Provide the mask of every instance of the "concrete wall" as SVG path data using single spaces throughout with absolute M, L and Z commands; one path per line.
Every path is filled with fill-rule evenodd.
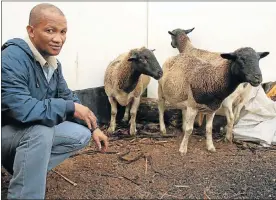
M 89 2 L 49 2 L 57 6 L 63 11 L 67 18 L 68 28 L 67 39 L 58 58 L 62 62 L 64 74 L 70 88 L 75 90 L 102 86 L 105 69 L 112 59 L 121 53 L 140 46 L 146 46 L 147 36 L 147 2 Z M 3 17 L 2 22 L 2 44 L 8 39 L 15 37 L 24 37 L 27 35 L 26 28 L 30 11 L 38 2 L 2 2 Z
M 276 80 L 275 66 L 276 62 L 276 2 L 210 2 L 204 3 L 198 2 L 104 2 L 52 2 L 65 12 L 68 22 L 68 29 L 67 40 L 59 57 L 63 65 L 63 70 L 69 86 L 74 90 L 103 86 L 104 70 L 111 60 L 121 53 L 137 47 L 146 46 L 151 49 L 156 49 L 155 54 L 161 66 L 169 56 L 175 55 L 179 52 L 170 46 L 170 37 L 167 32 L 176 28 L 188 29 L 194 27 L 194 31 L 189 35 L 195 47 L 220 52 L 230 52 L 244 46 L 249 46 L 259 51 L 269 51 L 270 55 L 260 61 L 263 74 L 264 82 Z M 31 8 L 40 2 L 2 2 L 2 44 L 8 39 L 15 37 L 26 37 L 26 27 Z M 157 97 L 157 81 L 152 79 L 148 89 L 148 97 Z

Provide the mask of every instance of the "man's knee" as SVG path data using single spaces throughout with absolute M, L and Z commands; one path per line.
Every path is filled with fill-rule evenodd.
M 52 147 L 54 134 L 54 128 L 41 125 L 36 125 L 31 127 L 30 127 L 28 131 L 30 133 L 27 133 L 25 138 L 23 137 L 24 139 L 29 141 L 30 145 L 33 144 L 39 144 L 39 149 L 43 149 L 45 151 L 49 150 L 50 151 Z
M 89 143 L 91 137 L 91 133 L 89 129 L 79 124 L 71 122 L 66 121 L 56 126 L 55 133 L 54 146 L 66 143 L 67 144 L 72 144 L 72 145 L 77 147 L 78 146 L 81 148 L 85 146 Z
M 77 136 L 80 143 L 80 145 L 85 146 L 88 144 L 91 138 L 91 131 L 87 128 L 83 126 L 79 127 L 76 127 L 76 130 L 74 131 L 78 132 Z

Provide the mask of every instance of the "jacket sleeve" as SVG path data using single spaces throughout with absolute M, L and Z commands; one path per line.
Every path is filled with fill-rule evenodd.
M 80 100 L 79 99 L 76 94 L 71 91 L 68 87 L 66 80 L 64 78 L 62 71 L 61 65 L 58 61 L 58 78 L 59 78 L 58 83 L 57 90 L 58 88 L 58 98 L 61 98 L 67 100 L 72 100 L 74 102 L 81 104 Z
M 15 56 L 10 53 L 6 52 L 4 56 L 2 53 L 2 90 L 2 115 L 4 111 L 6 116 L 22 123 L 31 123 L 33 122 L 51 127 L 64 121 L 66 118 L 74 113 L 74 105 L 73 100 L 58 98 L 53 98 L 42 100 L 41 101 L 37 99 L 32 97 L 28 88 L 29 75 L 27 65 L 23 60 L 20 60 Z
M 67 100 L 71 100 L 74 102 L 81 104 L 80 100 L 79 99 L 76 94 L 69 89 L 66 81 L 64 78 L 62 71 L 62 68 L 60 62 L 58 62 L 58 69 L 57 67 L 58 73 L 58 87 L 57 85 L 58 92 L 57 97 L 60 98 Z M 85 121 L 78 119 L 74 117 L 73 118 L 73 113 L 69 115 L 70 116 L 66 118 L 66 120 L 80 124 L 84 126 L 88 127 Z M 67 109 L 74 110 L 74 107 L 70 108 Z M 69 104 L 67 104 L 67 106 L 72 106 Z M 75 104 L 71 105 L 74 106 L 74 105 Z

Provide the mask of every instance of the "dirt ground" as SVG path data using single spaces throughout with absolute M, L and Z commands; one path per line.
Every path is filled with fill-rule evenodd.
M 127 128 L 119 128 L 114 136 L 110 138 L 110 149 L 104 154 L 97 152 L 94 143 L 76 155 L 68 159 L 54 169 L 78 185 L 75 186 L 65 180 L 58 174 L 52 171 L 48 173 L 46 199 L 185 199 L 276 199 L 276 148 L 265 149 L 251 143 L 238 143 L 230 144 L 223 142 L 223 136 L 219 133 L 214 133 L 214 143 L 217 153 L 210 153 L 206 151 L 204 130 L 196 128 L 189 142 L 187 155 L 182 157 L 178 151 L 182 136 L 180 129 L 174 128 L 167 129 L 170 137 L 160 138 L 157 123 L 149 126 L 138 125 L 138 137 L 135 139 L 127 137 Z M 2 198 L 5 200 L 10 177 L 2 168 L 1 186 Z M 106 131 L 106 126 L 101 128 Z

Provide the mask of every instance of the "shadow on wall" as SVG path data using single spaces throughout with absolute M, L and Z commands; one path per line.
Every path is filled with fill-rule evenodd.
M 111 107 L 106 94 L 103 85 L 102 87 L 92 88 L 74 91 L 77 95 L 82 103 L 84 105 L 90 108 L 94 113 L 98 119 L 99 124 L 103 125 L 104 124 L 110 124 L 110 117 Z M 145 123 L 159 123 L 159 115 L 157 103 L 159 101 L 155 98 L 146 98 L 147 91 L 145 91 L 142 96 L 139 108 L 137 112 L 137 122 Z M 180 128 L 182 125 L 182 114 L 181 110 L 172 108 L 167 104 L 164 116 L 164 120 L 166 125 L 171 125 L 171 126 Z M 118 111 L 116 119 L 118 124 L 121 122 L 125 111 L 125 107 L 118 105 Z M 218 121 L 218 127 L 221 126 L 221 120 Z
M 99 124 L 109 124 L 110 120 L 111 107 L 103 86 L 101 87 L 84 89 L 82 90 L 78 90 L 74 91 L 82 102 L 82 104 L 90 108 L 94 113 L 98 119 Z M 137 121 L 144 122 L 148 122 L 159 123 L 159 116 L 157 102 L 157 98 L 147 98 L 147 90 L 143 93 L 140 105 L 137 114 Z M 176 127 L 181 127 L 182 121 L 182 115 L 181 110 L 173 108 L 166 104 L 166 108 L 164 116 L 165 123 Z M 263 83 L 262 86 L 266 93 L 269 94 L 275 95 L 276 91 L 274 91 L 276 86 L 276 81 L 272 82 Z M 222 116 L 216 116 L 213 123 L 214 127 L 218 132 L 220 127 L 225 125 L 226 121 Z M 118 105 L 117 122 L 121 121 L 124 115 L 125 107 Z M 276 101 L 276 96 L 269 96 L 272 100 Z M 202 127 L 204 127 L 205 119 Z
M 111 107 L 104 89 L 104 86 L 101 87 L 91 88 L 81 90 L 77 90 L 73 92 L 77 94 L 77 95 L 82 103 L 84 105 L 90 108 L 94 113 L 98 119 L 99 124 L 109 124 L 110 120 L 110 117 Z M 117 118 L 116 118 L 118 121 L 122 119 L 124 115 L 125 107 L 121 106 L 118 103 L 118 109 Z M 142 96 L 146 98 L 147 91 L 146 89 Z

